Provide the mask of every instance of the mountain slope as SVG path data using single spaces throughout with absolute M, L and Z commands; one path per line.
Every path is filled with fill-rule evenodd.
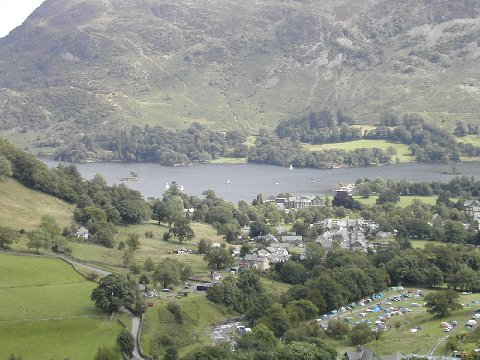
M 159 124 L 168 127 L 184 127 L 195 121 L 220 129 L 243 128 L 254 130 L 262 126 L 273 127 L 279 120 L 326 107 L 341 109 L 363 121 L 375 121 L 383 111 L 418 112 L 435 121 L 463 120 L 478 121 L 480 109 L 480 65 L 480 2 L 475 0 L 304 0 L 300 1 L 252 0 L 241 2 L 229 0 L 181 0 L 173 2 L 164 0 L 47 0 L 23 24 L 0 42 L 0 129 L 8 135 L 33 130 L 41 133 L 36 145 L 54 146 L 82 133 L 91 134 L 132 125 Z

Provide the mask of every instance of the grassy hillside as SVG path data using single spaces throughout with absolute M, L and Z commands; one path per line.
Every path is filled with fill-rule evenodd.
M 61 226 L 67 226 L 72 220 L 74 206 L 66 203 L 56 198 L 28 188 L 22 185 L 13 179 L 10 179 L 4 182 L 0 182 L 0 202 L 2 205 L 0 208 L 0 225 L 5 225 L 18 230 L 23 229 L 30 230 L 41 222 L 40 220 L 43 215 L 50 215 L 54 217 Z
M 475 1 L 462 1 L 366 0 L 295 1 L 251 0 L 241 2 L 230 0 L 184 1 L 148 0 L 144 1 L 46 0 L 24 24 L 0 41 L 0 107 L 1 128 L 12 139 L 37 145 L 43 151 L 78 138 L 79 134 L 91 134 L 132 125 L 157 124 L 173 128 L 183 128 L 195 121 L 217 129 L 243 128 L 254 132 L 263 126 L 272 128 L 280 119 L 290 118 L 326 107 L 341 109 L 365 123 L 372 123 L 386 110 L 401 113 L 416 112 L 437 123 L 453 128 L 455 120 L 478 121 L 480 98 L 478 57 L 480 25 L 480 4 Z
M 91 291 L 95 288 L 95 284 L 87 281 L 73 270 L 71 266 L 60 260 L 25 256 L 16 256 L 0 254 L 0 323 L 0 358 L 6 358 L 12 353 L 25 359 L 61 359 L 66 358 L 91 360 L 99 346 L 104 345 L 113 346 L 121 328 L 117 321 L 107 319 L 105 314 L 96 309 L 90 298 Z
M 155 307 L 148 308 L 142 329 L 141 344 L 146 354 L 150 355 L 161 354 L 163 350 L 161 343 L 167 341 L 172 341 L 179 346 L 179 355 L 183 355 L 199 346 L 211 344 L 210 332 L 212 325 L 224 319 L 237 315 L 231 311 L 226 309 L 207 300 L 204 294 L 190 294 L 186 297 L 181 299 L 169 298 L 162 300 L 155 300 Z M 183 318 L 183 322 L 176 321 L 172 313 L 167 310 L 167 303 L 172 300 L 181 307 L 181 313 Z

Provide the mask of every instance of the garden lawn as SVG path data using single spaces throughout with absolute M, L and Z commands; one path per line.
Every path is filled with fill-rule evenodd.
M 62 359 L 66 358 L 91 360 L 100 345 L 113 346 L 122 326 L 116 321 L 107 319 L 107 315 L 96 308 L 90 298 L 91 293 L 96 285 L 77 274 L 69 264 L 58 259 L 0 254 L 0 359 L 7 358 L 11 353 L 21 356 L 23 360 L 36 359 Z
M 363 148 L 378 148 L 382 150 L 387 150 L 387 148 L 392 147 L 397 150 L 397 155 L 392 156 L 394 161 L 397 156 L 400 162 L 411 162 L 415 160 L 411 153 L 407 144 L 398 143 L 390 142 L 383 140 L 356 140 L 354 141 L 345 142 L 337 143 L 333 143 L 317 145 L 307 144 L 303 144 L 305 150 L 310 151 L 317 151 L 326 150 L 339 149 L 347 151 L 352 151 L 356 149 Z
M 153 300 L 155 306 L 147 309 L 142 327 L 141 344 L 144 351 L 147 355 L 162 354 L 162 348 L 159 344 L 160 339 L 172 341 L 179 347 L 179 355 L 183 356 L 198 347 L 211 344 L 211 329 L 214 324 L 220 321 L 237 315 L 232 311 L 220 305 L 215 304 L 206 299 L 205 294 L 200 294 L 190 293 L 188 296 L 180 299 L 172 298 L 168 298 L 165 300 Z M 167 310 L 166 306 L 169 301 L 173 301 L 181 306 L 181 311 L 183 323 L 177 322 L 172 314 Z
M 0 182 L 0 225 L 8 226 L 17 230 L 23 229 L 30 230 L 41 222 L 40 220 L 43 215 L 52 215 L 62 227 L 70 224 L 73 217 L 73 210 L 74 206 L 67 203 L 54 197 L 28 188 L 13 179 L 10 179 L 4 182 Z

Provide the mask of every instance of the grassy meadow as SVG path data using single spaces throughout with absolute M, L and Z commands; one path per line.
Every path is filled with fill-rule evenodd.
M 357 140 L 353 141 L 336 143 L 323 144 L 319 145 L 305 144 L 303 145 L 306 151 L 317 151 L 326 150 L 339 149 L 347 151 L 352 151 L 356 149 L 363 148 L 378 148 L 382 150 L 386 150 L 387 148 L 392 147 L 397 150 L 397 155 L 393 156 L 394 160 L 397 156 L 400 162 L 411 162 L 415 160 L 411 155 L 408 145 L 404 144 L 391 142 L 383 140 Z
M 105 314 L 96 308 L 90 298 L 91 291 L 95 288 L 95 284 L 86 280 L 74 271 L 71 266 L 60 260 L 48 258 L 0 254 L 0 358 L 5 359 L 12 353 L 25 359 L 80 359 L 91 360 L 99 346 L 104 345 L 113 346 L 122 326 L 115 319 L 109 320 Z
M 72 219 L 74 206 L 52 196 L 28 188 L 12 179 L 10 179 L 4 182 L 0 182 L 0 202 L 2 205 L 0 208 L 0 225 L 5 225 L 17 230 L 23 229 L 30 230 L 41 222 L 40 220 L 43 215 L 52 215 L 62 227 L 71 223 Z
M 423 204 L 432 205 L 436 205 L 437 196 L 400 196 L 400 201 L 396 205 L 401 207 L 405 207 L 411 205 L 414 200 L 420 200 Z M 378 196 L 371 196 L 365 199 L 360 196 L 354 196 L 354 199 L 358 201 L 364 205 L 371 206 L 375 206 Z
M 220 157 L 217 159 L 211 160 L 210 163 L 219 164 L 240 164 L 247 163 L 247 158 L 243 157 L 243 158 L 222 157 Z

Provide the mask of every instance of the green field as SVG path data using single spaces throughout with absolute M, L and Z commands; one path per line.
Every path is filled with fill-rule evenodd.
M 446 245 L 446 243 L 444 242 L 439 241 L 423 240 L 414 240 L 410 239 L 410 241 L 413 247 L 416 248 L 421 249 L 426 248 L 424 247 L 428 244 L 439 246 L 437 245 Z
M 169 298 L 165 300 L 153 300 L 155 306 L 148 309 L 145 315 L 142 331 L 141 342 L 144 352 L 148 355 L 153 355 L 161 352 L 162 348 L 159 344 L 159 340 L 164 339 L 169 339 L 179 346 L 179 355 L 182 356 L 196 348 L 203 345 L 211 344 L 210 329 L 216 323 L 224 319 L 236 316 L 234 312 L 207 300 L 204 294 L 197 294 L 191 293 L 186 297 L 181 299 Z M 181 312 L 183 319 L 183 323 L 181 324 L 175 320 L 172 314 L 166 308 L 167 301 L 174 301 L 181 306 Z
M 480 146 L 480 137 L 476 135 L 466 135 L 468 136 L 460 137 L 456 138 L 459 143 L 462 142 L 466 144 L 470 143 L 471 144 L 475 146 Z
M 429 205 L 436 205 L 437 196 L 400 196 L 400 201 L 396 205 L 401 206 L 399 207 L 404 207 L 408 206 L 412 204 L 414 200 L 419 200 L 423 203 Z M 365 199 L 359 196 L 354 196 L 354 199 L 365 205 L 370 206 L 375 206 L 378 196 L 371 196 Z
M 356 140 L 354 141 L 345 142 L 339 143 L 332 143 L 319 145 L 305 144 L 302 146 L 308 151 L 317 151 L 324 150 L 341 149 L 347 151 L 352 151 L 359 148 L 377 148 L 385 150 L 391 146 L 397 150 L 397 155 L 393 156 L 393 160 L 398 156 L 399 162 L 411 162 L 415 160 L 411 155 L 408 145 L 405 144 L 389 142 L 384 140 Z
M 247 163 L 247 158 L 243 157 L 244 158 L 237 158 L 225 157 L 221 157 L 217 159 L 215 159 L 210 161 L 210 163 L 217 163 L 234 164 L 238 164 Z
M 0 358 L 5 359 L 11 354 L 20 355 L 24 360 L 35 359 L 92 359 L 98 347 L 102 345 L 113 346 L 122 326 L 116 321 L 107 319 L 105 314 L 96 309 L 89 296 L 96 285 L 86 280 L 75 272 L 70 265 L 60 260 L 48 258 L 0 254 Z
M 6 225 L 18 230 L 22 229 L 30 230 L 41 222 L 40 220 L 43 215 L 52 215 L 62 227 L 71 223 L 72 219 L 73 205 L 70 205 L 56 198 L 28 188 L 14 180 L 10 179 L 4 182 L 0 182 L 0 204 L 3 204 L 0 208 L 0 225 Z

